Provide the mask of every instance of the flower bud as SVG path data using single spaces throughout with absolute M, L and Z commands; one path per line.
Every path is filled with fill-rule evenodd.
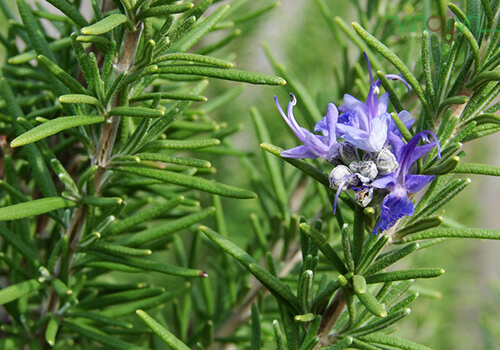
M 378 170 L 376 164 L 372 161 L 364 161 L 360 163 L 359 162 L 360 166 L 359 173 L 363 176 L 364 176 L 368 178 L 372 181 L 376 178 L 378 174 Z
M 341 158 L 337 155 L 338 156 L 335 156 L 328 160 L 328 162 L 334 166 L 335 167 L 339 165 L 342 165 L 343 163 Z
M 338 148 L 339 155 L 342 160 L 344 164 L 349 165 L 353 162 L 357 162 L 360 160 L 358 152 L 355 146 L 347 142 L 343 142 L 339 144 L 339 150 Z
M 354 175 L 352 171 L 348 167 L 344 165 L 337 165 L 331 172 L 329 177 L 330 183 L 330 188 L 337 188 L 343 185 L 343 189 L 347 189 L 347 185 L 357 185 L 359 181 Z
M 365 161 L 371 161 L 375 162 L 377 157 L 377 153 L 367 152 L 363 154 L 362 160 Z
M 386 175 L 394 171 L 398 168 L 399 164 L 396 159 L 395 155 L 392 152 L 385 148 L 384 148 L 378 153 L 376 161 L 376 165 L 378 169 L 378 173 L 381 175 Z

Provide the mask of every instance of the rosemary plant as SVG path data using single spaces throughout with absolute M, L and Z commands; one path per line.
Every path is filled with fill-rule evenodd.
M 439 30 L 424 20 L 418 59 L 408 57 L 415 53 L 414 36 L 395 42 L 392 33 L 406 23 L 397 15 L 404 11 L 402 2 L 387 11 L 384 1 L 353 2 L 360 19 L 349 27 L 344 19 L 333 17 L 332 5 L 323 0 L 313 2 L 333 37 L 344 58 L 335 68 L 337 98 L 322 106 L 293 70 L 276 61 L 274 48 L 264 47 L 276 76 L 236 69 L 225 48 L 278 4 L 266 1 L 93 0 L 89 3 L 77 0 L 17 1 L 17 13 L 3 0 L 0 5 L 7 20 L 7 35 L 0 35 L 6 54 L 0 85 L 0 127 L 2 131 L 0 174 L 0 349 L 92 349 L 96 348 L 153 349 L 426 349 L 430 347 L 393 335 L 394 325 L 411 313 L 409 307 L 419 296 L 415 280 L 443 275 L 443 268 L 392 266 L 404 258 L 453 238 L 500 239 L 500 231 L 466 227 L 446 219 L 442 208 L 471 183 L 463 174 L 500 175 L 499 167 L 467 161 L 463 144 L 499 131 L 500 59 L 500 1 L 468 1 L 465 11 L 453 3 L 420 1 L 411 10 L 444 19 Z M 213 116 L 243 91 L 234 83 L 211 99 L 208 82 L 217 79 L 253 84 L 278 85 L 292 95 L 285 112 L 278 97 L 273 111 L 252 107 L 250 113 L 263 154 L 263 162 L 238 149 L 230 139 L 240 128 L 233 120 L 218 122 Z M 298 138 L 292 148 L 284 151 L 268 126 L 281 116 Z M 237 156 L 241 169 L 227 169 L 214 180 L 214 166 L 224 156 Z M 244 172 L 250 183 L 233 187 Z M 353 59 L 353 46 L 360 59 Z

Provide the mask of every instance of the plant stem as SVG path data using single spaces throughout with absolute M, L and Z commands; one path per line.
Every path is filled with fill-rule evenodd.
M 97 195 L 99 193 L 102 182 L 102 178 L 110 159 L 112 150 L 114 145 L 120 121 L 120 116 L 111 116 L 103 126 L 97 148 L 93 160 L 93 165 L 98 165 L 98 169 L 94 178 L 96 193 Z M 120 58 L 115 69 L 116 76 L 123 71 L 129 71 L 132 66 L 139 42 L 143 27 L 143 22 L 140 22 L 134 32 L 127 31 L 125 36 L 123 48 Z M 121 98 L 121 93 L 117 93 L 114 98 L 112 103 L 111 108 L 119 106 Z
M 119 124 L 120 117 L 111 117 L 109 121 L 103 125 L 100 137 L 96 151 L 92 160 L 92 165 L 98 165 L 98 169 L 94 177 L 95 195 L 98 195 L 102 187 L 102 180 L 111 156 Z M 82 206 L 75 209 L 71 218 L 66 234 L 69 238 L 68 257 L 68 268 L 70 274 L 71 272 L 71 267 L 76 249 L 81 237 L 86 218 L 86 206 Z M 143 24 L 141 21 L 134 32 L 126 31 L 122 52 L 116 68 L 118 74 L 122 71 L 127 71 L 131 69 L 143 28 Z M 47 298 L 46 306 L 42 311 L 42 316 L 49 314 L 56 313 L 59 308 L 59 296 L 52 287 Z M 38 339 L 41 346 L 45 345 L 45 333 L 46 327 L 42 327 Z M 117 93 L 112 103 L 112 107 L 120 106 L 121 94 Z M 59 276 L 61 264 L 60 258 L 53 272 L 55 278 Z
M 318 330 L 317 335 L 321 338 L 315 349 L 319 349 L 324 346 L 328 345 L 328 337 L 331 330 L 339 318 L 346 306 L 346 301 L 341 288 L 336 293 L 330 304 L 323 314 L 320 326 Z

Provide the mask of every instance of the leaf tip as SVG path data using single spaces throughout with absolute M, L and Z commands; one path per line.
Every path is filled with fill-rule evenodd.
M 19 140 L 19 137 L 15 138 L 15 139 L 11 141 L 10 146 L 12 148 L 18 147 L 23 145 L 22 141 Z
M 206 278 L 208 277 L 208 273 L 204 271 L 200 271 L 199 276 L 199 277 Z

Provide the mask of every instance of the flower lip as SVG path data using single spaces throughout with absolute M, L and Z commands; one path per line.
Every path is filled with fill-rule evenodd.
M 412 164 L 418 159 L 428 152 L 436 145 L 438 151 L 437 158 L 440 159 L 441 155 L 440 143 L 436 135 L 430 131 L 426 130 L 423 130 L 412 137 L 412 138 L 404 148 L 402 151 L 400 161 L 400 166 L 397 171 L 399 177 L 402 181 L 404 187 L 405 182 L 405 178 Z M 428 143 L 427 144 L 419 147 L 425 147 L 417 150 L 418 146 L 417 147 L 418 143 L 421 139 Z M 435 141 L 433 142 L 429 142 L 428 136 L 432 136 Z
M 293 94 L 289 94 L 291 98 L 287 108 L 287 114 L 285 114 L 278 101 L 277 96 L 274 96 L 275 102 L 282 117 L 298 138 L 304 145 L 283 151 L 281 155 L 285 157 L 302 159 L 307 158 L 314 159 L 320 157 L 325 159 L 330 162 L 338 153 L 337 137 L 336 129 L 338 117 L 338 111 L 334 104 L 329 104 L 326 116 L 316 124 L 315 131 L 320 131 L 324 135 L 317 135 L 302 127 L 297 122 L 293 113 L 293 108 L 296 104 L 297 100 Z
M 344 94 L 344 104 L 338 108 L 342 113 L 339 119 L 337 130 L 338 136 L 349 142 L 355 146 L 365 151 L 372 152 L 378 152 L 387 144 L 388 136 L 394 130 L 392 119 L 387 111 L 389 97 L 387 92 L 383 94 L 379 97 L 381 83 L 380 79 L 374 80 L 371 64 L 366 53 L 364 53 L 368 68 L 370 80 L 370 88 L 368 94 L 364 103 L 349 94 Z M 385 78 L 403 81 L 410 92 L 410 86 L 401 76 L 390 74 Z

